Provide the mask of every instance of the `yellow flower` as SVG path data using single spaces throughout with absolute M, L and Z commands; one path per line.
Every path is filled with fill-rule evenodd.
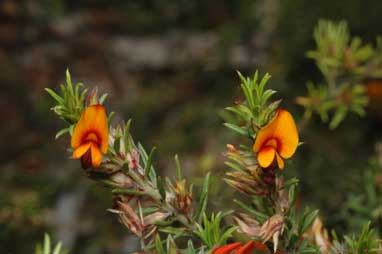
M 264 168 L 268 167 L 273 163 L 276 157 L 277 164 L 280 169 L 284 169 L 284 163 L 283 159 L 288 159 L 293 156 L 297 148 L 299 140 L 298 133 L 296 125 L 292 116 L 287 110 L 279 109 L 276 113 L 275 117 L 265 126 L 261 128 L 257 135 L 253 149 L 254 152 L 258 153 L 257 159 L 260 166 Z
M 106 113 L 104 107 L 101 105 L 94 105 L 86 108 L 82 114 L 79 120 L 74 129 L 73 134 L 71 140 L 71 146 L 75 149 L 73 153 L 73 158 L 77 159 L 81 158 L 82 164 L 84 168 L 92 167 L 94 168 L 98 168 L 102 161 L 102 153 L 105 154 L 108 148 L 108 137 L 109 133 Z

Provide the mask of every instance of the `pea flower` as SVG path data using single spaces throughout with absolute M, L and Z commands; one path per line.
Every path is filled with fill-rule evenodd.
M 253 146 L 253 151 L 258 153 L 257 159 L 260 166 L 264 168 L 267 168 L 274 162 L 276 157 L 277 164 L 280 169 L 284 169 L 284 163 L 283 159 L 287 159 L 291 157 L 296 151 L 299 140 L 298 133 L 296 125 L 292 116 L 288 111 L 282 109 L 278 109 L 276 113 L 275 117 L 265 126 L 259 130 L 255 142 Z
M 212 254 L 251 254 L 255 248 L 257 244 L 257 242 L 250 240 L 245 244 L 243 245 L 239 242 L 237 242 L 229 244 L 219 247 L 215 248 L 212 252 Z
M 108 148 L 108 138 L 109 132 L 108 127 L 107 118 L 104 107 L 99 104 L 87 107 L 83 112 L 79 120 L 74 129 L 73 134 L 71 140 L 71 145 L 74 150 L 73 155 L 72 155 L 75 160 L 81 158 L 82 165 L 85 169 L 90 167 L 97 168 L 99 167 L 102 161 L 102 153 L 105 154 Z

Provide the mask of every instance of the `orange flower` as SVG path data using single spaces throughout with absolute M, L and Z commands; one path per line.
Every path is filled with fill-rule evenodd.
M 242 245 L 238 242 L 233 243 L 222 246 L 215 249 L 214 249 L 212 253 L 215 254 L 250 254 L 255 250 L 267 250 L 267 246 L 265 244 L 251 240 L 246 243 L 247 244 Z
M 255 247 L 255 242 L 251 240 L 252 241 L 249 241 L 244 245 L 240 247 L 240 248 L 235 251 L 235 254 L 251 254 L 253 251 Z
M 102 161 L 102 153 L 105 154 L 108 148 L 108 137 L 109 133 L 108 128 L 107 118 L 104 107 L 101 105 L 94 105 L 86 108 L 82 114 L 79 120 L 74 129 L 71 141 L 71 146 L 75 149 L 73 153 L 73 158 L 76 159 L 81 158 L 82 164 L 85 169 L 91 167 L 95 168 L 99 167 Z
M 295 152 L 299 141 L 298 133 L 296 125 L 292 116 L 287 110 L 279 109 L 276 113 L 275 117 L 265 126 L 261 128 L 257 135 L 253 149 L 254 152 L 258 153 L 257 159 L 261 167 L 266 168 L 270 166 L 274 162 L 275 158 L 280 169 L 284 169 L 284 163 L 283 159 L 287 159 L 291 157 Z
M 227 254 L 231 253 L 241 247 L 241 243 L 237 242 L 229 244 L 219 247 L 215 248 L 212 253 L 215 254 Z

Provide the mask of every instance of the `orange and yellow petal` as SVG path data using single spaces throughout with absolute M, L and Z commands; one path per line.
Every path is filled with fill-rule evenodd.
M 281 156 L 286 159 L 290 158 L 295 152 L 297 148 L 299 140 L 297 127 L 294 120 L 292 116 L 288 111 L 284 110 L 279 110 L 278 117 L 278 123 L 274 135 L 276 139 L 280 142 L 278 145 L 278 151 Z
M 278 166 L 280 169 L 283 169 L 285 165 L 284 166 L 284 162 L 280 155 L 277 153 L 276 154 L 276 158 Z
M 72 159 L 77 159 L 83 156 L 89 149 L 91 145 L 91 142 L 86 142 L 75 149 L 72 156 L 74 158 Z
M 106 114 L 105 109 L 102 105 L 94 105 L 86 108 L 82 114 L 79 120 L 74 129 L 71 141 L 71 147 L 76 148 L 84 142 L 88 135 L 94 135 L 90 137 L 93 140 L 96 136 L 97 142 L 100 146 L 102 152 L 105 153 L 107 152 L 108 144 L 108 136 L 109 134 L 107 118 Z
M 248 241 L 245 245 L 241 246 L 238 250 L 235 251 L 235 254 L 252 254 L 252 252 L 255 246 L 255 242 L 251 240 L 252 241 Z
M 270 139 L 273 139 L 273 136 L 275 128 L 274 122 L 277 117 L 277 114 L 271 121 L 270 123 L 269 123 L 258 131 L 255 142 L 253 146 L 253 151 L 255 152 L 259 152 L 266 144 Z
M 241 244 L 238 242 L 229 244 L 219 247 L 215 248 L 212 252 L 214 254 L 228 254 L 232 252 L 234 250 L 238 248 L 240 248 Z
M 264 168 L 265 168 L 269 167 L 274 160 L 274 159 L 276 152 L 275 148 L 271 146 L 267 146 L 263 148 L 262 148 L 258 154 L 258 155 L 257 159 L 260 166 Z
M 265 126 L 261 128 L 257 135 L 253 149 L 254 152 L 258 152 L 271 140 L 277 141 L 277 150 L 282 157 L 286 159 L 291 157 L 294 153 L 296 151 L 299 139 L 296 125 L 292 116 L 287 110 L 279 109 L 276 113 L 275 117 Z
M 90 147 L 91 147 L 91 155 L 92 167 L 94 168 L 98 168 L 100 165 L 102 161 L 102 155 L 100 150 L 96 144 L 92 143 Z

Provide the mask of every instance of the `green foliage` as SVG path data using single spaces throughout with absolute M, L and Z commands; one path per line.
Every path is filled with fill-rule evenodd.
M 66 121 L 70 124 L 76 123 L 79 119 L 83 110 L 85 105 L 86 97 L 88 90 L 83 88 L 83 83 L 78 83 L 73 87 L 69 70 L 66 70 L 66 85 L 60 84 L 60 91 L 61 95 L 49 88 L 44 88 L 55 101 L 58 104 L 51 109 L 62 119 Z
M 52 245 L 51 240 L 49 234 L 45 234 L 44 236 L 44 240 L 42 244 L 37 244 L 35 252 L 35 254 L 63 254 L 67 252 L 65 251 L 63 251 L 62 248 L 62 244 L 63 243 L 59 242 L 55 245 Z
M 317 210 L 313 210 L 305 209 L 304 213 L 301 216 L 294 207 L 290 207 L 289 212 L 286 217 L 286 231 L 284 235 L 284 240 L 287 249 L 296 251 L 296 253 L 318 253 L 318 246 L 313 244 L 304 237 L 307 232 L 311 229 L 312 225 L 317 218 L 319 211 Z M 295 200 L 294 199 L 296 183 L 294 183 L 289 186 L 289 191 L 290 205 L 294 204 Z
M 333 241 L 333 245 L 331 251 L 330 249 L 330 254 L 340 254 L 344 253 L 349 254 L 367 254 L 365 253 L 376 254 L 381 253 L 382 249 L 380 245 L 380 241 L 374 237 L 373 229 L 370 228 L 370 223 L 367 223 L 363 228 L 361 233 L 359 237 L 353 236 L 352 237 L 346 236 L 344 238 L 344 242 L 339 242 L 337 238 Z
M 203 224 L 197 224 L 197 228 L 194 232 L 203 242 L 209 249 L 213 249 L 215 247 L 220 246 L 226 243 L 227 239 L 229 239 L 237 228 L 236 226 L 230 226 L 224 229 L 221 229 L 221 222 L 224 217 L 232 212 L 227 212 L 223 213 L 219 212 L 215 215 L 213 212 L 209 220 L 205 212 L 203 215 Z
M 238 149 L 231 145 L 227 145 L 228 151 L 225 156 L 230 160 L 225 163 L 234 170 L 227 173 L 226 183 L 250 197 L 248 203 L 234 200 L 246 213 L 235 213 L 233 219 L 237 224 L 223 228 L 221 224 L 224 217 L 233 213 L 221 211 L 208 217 L 207 208 L 210 179 L 209 172 L 205 177 L 198 202 L 193 205 L 193 183 L 189 184 L 184 178 L 179 157 L 175 155 L 175 179 L 159 177 L 153 163 L 156 148 L 154 146 L 148 154 L 141 143 L 135 143 L 130 133 L 131 120 L 122 125 L 110 126 L 109 149 L 99 170 L 87 170 L 87 176 L 110 188 L 116 200 L 116 208 L 108 210 L 118 215 L 121 222 L 133 233 L 140 238 L 142 250 L 161 254 L 172 253 L 202 253 L 223 245 L 232 237 L 234 232 L 244 233 L 249 238 L 266 243 L 268 248 L 273 248 L 273 252 L 280 250 L 289 253 L 318 253 L 319 246 L 305 237 L 318 215 L 318 210 L 299 213 L 295 206 L 297 178 L 285 181 L 277 167 L 272 165 L 264 169 L 259 165 L 252 149 L 247 145 L 241 145 Z M 270 77 L 267 73 L 259 82 L 257 71 L 253 78 L 245 78 L 239 73 L 244 99 L 240 104 L 227 108 L 235 117 L 235 123 L 225 123 L 226 126 L 235 132 L 247 136 L 252 144 L 259 130 L 270 122 L 281 101 L 268 102 L 275 91 L 264 88 Z M 99 98 L 94 91 L 87 99 L 78 97 L 80 92 L 74 92 L 69 73 L 67 73 L 67 84 L 62 97 L 50 90 L 47 90 L 64 110 L 55 112 L 66 121 L 66 112 L 82 104 L 82 111 L 85 106 L 103 102 L 108 95 L 104 95 Z M 350 253 L 358 254 L 365 250 L 375 251 L 374 241 L 371 237 L 373 231 L 366 227 L 359 238 L 345 238 L 345 242 L 333 246 L 333 250 L 342 248 Z M 358 87 L 345 85 L 337 87 L 341 94 L 352 91 L 359 100 L 362 90 Z M 337 125 L 343 118 L 349 108 L 358 104 L 354 101 L 342 114 L 335 113 L 331 125 Z M 312 86 L 310 90 L 325 99 L 330 95 L 330 90 L 317 89 Z M 319 110 L 324 118 L 328 116 L 326 110 L 341 109 L 338 105 L 333 106 L 329 103 Z M 49 237 L 46 237 L 41 254 L 50 254 L 51 250 Z M 367 193 L 375 206 L 377 194 L 367 187 Z M 61 247 L 60 243 L 51 254 L 59 254 Z M 66 102 L 65 93 L 74 94 L 69 96 L 72 102 Z M 187 247 L 181 245 L 184 238 L 188 240 Z M 197 240 L 198 247 L 194 248 L 193 240 Z M 77 111 L 77 121 L 82 113 Z M 74 90 L 79 91 L 80 85 Z
M 381 143 L 377 147 L 379 148 L 375 158 L 374 156 L 366 169 L 362 171 L 364 176 L 360 179 L 361 181 L 355 183 L 354 186 L 358 186 L 354 190 L 347 195 L 347 199 L 342 209 L 339 217 L 343 220 L 347 222 L 347 228 L 352 232 L 356 232 L 362 229 L 362 228 L 367 222 L 371 220 L 371 225 L 378 230 L 378 234 L 379 236 L 382 232 L 382 172 L 380 163 L 376 160 L 381 154 Z
M 71 76 L 69 71 L 67 68 L 66 75 L 66 85 L 60 84 L 60 92 L 58 93 L 53 90 L 49 88 L 45 88 L 45 91 L 56 101 L 56 105 L 50 109 L 69 125 L 69 127 L 61 129 L 62 130 L 58 131 L 55 137 L 57 139 L 63 135 L 69 133 L 71 134 L 74 128 L 75 124 L 80 118 L 81 114 L 86 106 L 97 104 L 103 104 L 109 94 L 104 94 L 98 97 L 98 92 L 96 88 L 88 94 L 88 89 L 85 89 L 83 83 L 80 82 L 74 85 L 72 83 Z M 113 111 L 109 116 L 109 120 L 114 116 Z
M 301 219 L 299 224 L 298 231 L 299 235 L 301 236 L 306 232 L 313 223 L 316 218 L 317 218 L 319 210 L 315 210 L 313 211 L 305 211 Z
M 332 81 L 336 76 L 345 74 L 348 71 L 360 73 L 359 65 L 370 58 L 373 53 L 373 49 L 370 44 L 362 45 L 361 39 L 357 37 L 351 38 L 348 29 L 347 24 L 343 21 L 336 24 L 330 21 L 320 20 L 314 32 L 314 37 L 316 44 L 316 50 L 312 50 L 307 53 L 308 57 L 314 59 L 317 65 L 327 80 Z
M 204 179 L 203 183 L 202 190 L 198 204 L 198 207 L 194 216 L 195 220 L 199 223 L 201 223 L 201 222 L 206 210 L 208 201 L 208 195 L 210 183 L 210 173 L 207 173 L 207 174 Z
M 265 74 L 263 78 L 259 82 L 259 75 L 257 70 L 252 79 L 248 77 L 246 79 L 239 71 L 238 74 L 241 80 L 240 86 L 242 90 L 245 100 L 232 107 L 227 107 L 226 110 L 233 113 L 236 117 L 236 121 L 233 123 L 225 123 L 224 125 L 230 129 L 241 135 L 254 138 L 255 134 L 259 128 L 265 125 L 273 115 L 278 106 L 281 101 L 276 101 L 272 103 L 268 103 L 269 99 L 277 92 L 270 89 L 265 89 L 265 86 L 271 76 L 269 74 Z
M 345 118 L 350 111 L 360 116 L 364 116 L 365 112 L 365 107 L 368 102 L 362 83 L 368 78 L 373 78 L 380 77 L 381 73 L 377 70 L 382 60 L 381 55 L 382 51 L 380 46 L 374 48 L 369 44 L 363 44 L 360 38 L 357 37 L 351 38 L 346 22 L 333 23 L 333 22 L 321 20 L 318 24 L 314 32 L 314 37 L 316 44 L 316 49 L 307 52 L 307 56 L 315 61 L 324 78 L 324 83 L 316 86 L 311 82 L 308 83 L 308 96 L 297 98 L 297 103 L 305 107 L 305 118 L 309 119 L 314 112 L 318 113 L 323 122 L 329 122 L 329 129 L 335 129 Z

